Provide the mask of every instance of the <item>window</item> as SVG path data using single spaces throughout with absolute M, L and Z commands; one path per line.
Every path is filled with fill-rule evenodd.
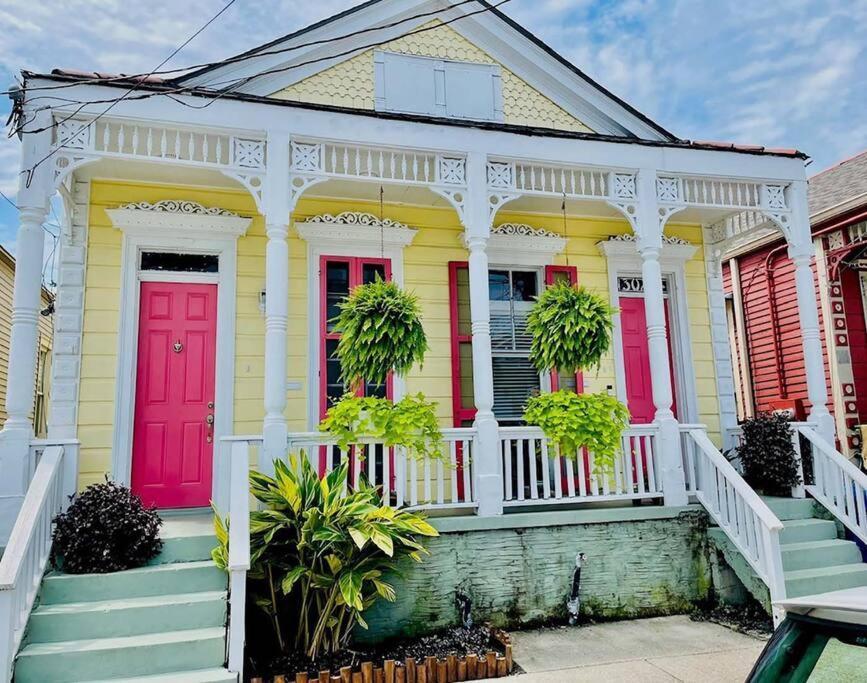
M 144 271 L 196 272 L 201 273 L 216 273 L 219 269 L 219 256 L 211 254 L 201 254 L 179 253 L 145 251 L 141 253 L 140 269 Z
M 503 121 L 503 110 L 500 71 L 498 65 L 450 61 L 385 52 L 375 52 L 376 110 L 381 111 L 397 112 L 477 120 Z
M 489 270 L 489 288 L 494 399 L 493 412 L 501 423 L 514 423 L 522 420 L 524 406 L 528 398 L 541 390 L 540 375 L 528 359 L 532 339 L 526 330 L 527 317 L 539 292 L 539 272 L 530 270 L 498 270 Z
M 390 260 L 385 259 L 322 256 L 320 264 L 321 290 L 320 351 L 320 417 L 324 418 L 328 408 L 341 398 L 347 391 L 346 385 L 342 382 L 340 364 L 335 352 L 341 335 L 334 331 L 334 318 L 339 314 L 339 304 L 344 301 L 354 287 L 373 282 L 378 277 L 385 280 L 391 279 Z M 365 381 L 359 391 L 359 395 L 368 396 L 391 397 L 391 381 L 386 384 L 375 384 Z

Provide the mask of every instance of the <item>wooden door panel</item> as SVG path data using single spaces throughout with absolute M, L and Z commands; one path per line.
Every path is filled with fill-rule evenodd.
M 213 411 L 216 352 L 216 320 L 217 286 L 208 284 L 164 283 L 144 282 L 140 291 L 139 342 L 132 461 L 132 487 L 147 505 L 168 508 L 208 506 L 211 496 L 213 461 L 213 432 L 207 421 Z

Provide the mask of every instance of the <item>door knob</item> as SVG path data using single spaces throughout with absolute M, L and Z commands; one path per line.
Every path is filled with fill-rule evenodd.
M 214 416 L 213 414 L 209 414 L 206 419 L 207 424 L 209 425 L 213 425 L 214 423 Z

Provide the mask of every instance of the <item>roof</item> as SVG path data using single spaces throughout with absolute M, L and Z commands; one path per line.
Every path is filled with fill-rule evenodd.
M 652 140 L 538 127 L 421 115 L 386 112 L 272 98 L 244 93 L 218 91 L 200 87 L 188 89 L 185 94 L 214 99 L 224 99 L 246 101 L 275 106 L 315 110 L 394 120 L 411 121 L 458 127 L 493 130 L 535 137 L 543 136 L 567 139 L 579 139 L 672 148 L 688 148 L 709 151 L 722 151 L 803 159 L 810 157 L 797 149 L 781 148 L 770 148 L 726 142 L 675 140 Z M 135 84 L 137 93 L 163 91 L 177 94 L 177 88 L 168 81 L 129 76 L 61 69 L 54 69 L 50 74 L 38 73 L 25 70 L 21 71 L 24 82 L 35 78 L 70 82 L 77 81 L 128 90 Z M 141 95 L 134 94 L 125 99 L 132 102 Z
M 486 0 L 476 0 L 489 14 L 496 17 L 514 30 L 533 43 L 551 57 L 607 97 L 611 99 L 659 133 L 664 138 L 671 140 L 679 140 L 678 137 L 620 98 L 586 74 L 546 43 L 502 12 L 495 6 Z M 373 6 L 380 4 L 384 0 L 368 0 L 355 6 L 252 49 L 231 57 L 232 60 L 255 55 L 278 45 L 339 21 Z M 198 69 L 173 79 L 174 83 L 181 84 L 220 68 L 219 63 Z
M 851 202 L 861 196 L 865 197 L 863 203 L 867 205 L 867 149 L 857 155 L 841 162 L 809 178 L 809 208 L 811 216 L 828 212 L 836 207 L 840 207 L 842 211 L 852 207 Z

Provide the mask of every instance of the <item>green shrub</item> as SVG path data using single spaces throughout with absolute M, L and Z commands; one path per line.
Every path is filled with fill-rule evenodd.
M 791 496 L 791 488 L 801 483 L 794 447 L 792 441 L 792 432 L 786 416 L 777 414 L 762 414 L 754 418 L 744 420 L 741 424 L 743 434 L 742 443 L 734 450 L 742 465 L 744 479 L 754 488 L 772 496 Z
M 367 628 L 362 613 L 380 597 L 390 601 L 395 599 L 395 589 L 382 579 L 385 573 L 394 570 L 400 558 L 407 556 L 420 562 L 425 551 L 418 538 L 439 535 L 421 515 L 383 506 L 377 489 L 361 481 L 358 490 L 347 491 L 348 461 L 321 479 L 303 452 L 300 457 L 292 455 L 289 464 L 276 460 L 274 478 L 258 472 L 250 473 L 251 493 L 262 506 L 250 514 L 251 540 L 251 568 L 248 574 L 251 598 L 268 615 L 281 651 L 300 650 L 312 659 L 325 652 L 334 652 L 346 646 L 355 623 Z M 226 569 L 228 556 L 228 525 L 216 514 L 215 525 L 219 546 L 211 553 L 218 566 Z M 286 639 L 295 636 L 292 644 Z
M 586 448 L 594 455 L 597 469 L 608 472 L 613 468 L 615 457 L 621 446 L 622 431 L 629 426 L 630 412 L 621 402 L 605 393 L 589 394 L 579 394 L 566 390 L 542 394 L 529 398 L 523 417 L 528 424 L 537 425 L 554 444 L 559 446 L 562 457 L 575 458 L 579 449 Z
M 357 388 L 362 380 L 377 384 L 383 384 L 392 370 L 402 377 L 415 364 L 421 364 L 428 347 L 421 320 L 421 312 L 417 297 L 400 289 L 395 283 L 378 279 L 374 282 L 356 287 L 344 302 L 339 304 L 340 312 L 334 319 L 335 325 L 334 331 L 342 334 L 335 353 L 341 364 L 342 378 L 351 388 Z
M 320 424 L 320 430 L 335 435 L 341 448 L 345 448 L 364 437 L 382 440 L 387 447 L 399 446 L 405 448 L 409 456 L 421 459 L 442 457 L 441 446 L 442 437 L 435 413 L 436 403 L 427 401 L 422 393 L 407 396 L 394 404 L 388 399 L 373 397 L 359 397 L 349 393 L 328 410 L 326 417 Z
M 611 346 L 612 316 L 616 311 L 604 299 L 584 288 L 561 282 L 546 288 L 538 298 L 527 319 L 527 330 L 532 336 L 530 360 L 540 372 L 547 372 L 555 369 L 566 374 L 597 367 Z

